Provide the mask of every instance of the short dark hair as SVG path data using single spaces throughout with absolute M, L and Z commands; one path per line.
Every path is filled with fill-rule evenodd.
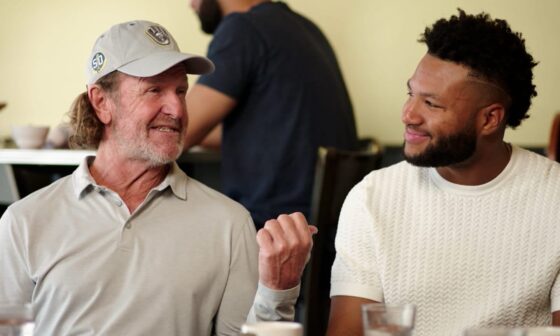
M 427 45 L 428 53 L 436 57 L 469 67 L 478 75 L 498 86 L 506 92 L 511 100 L 511 104 L 506 111 L 507 125 L 513 128 L 520 125 L 522 120 L 529 117 L 527 113 L 530 106 L 532 97 L 537 96 L 536 87 L 533 83 L 533 67 L 537 65 L 533 58 L 526 50 L 524 40 L 520 32 L 513 32 L 506 21 L 501 19 L 491 19 L 490 15 L 484 12 L 477 15 L 466 14 L 462 9 L 458 9 L 458 16 L 454 15 L 447 19 L 441 19 L 435 22 L 431 27 L 427 27 L 419 40 Z

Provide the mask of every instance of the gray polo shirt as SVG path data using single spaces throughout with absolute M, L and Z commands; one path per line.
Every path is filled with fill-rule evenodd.
M 11 205 L 0 220 L 0 302 L 14 301 L 32 302 L 36 313 L 35 335 L 211 335 L 238 335 L 240 326 L 246 319 L 253 320 L 289 318 L 300 288 L 279 292 L 260 286 L 256 296 L 258 278 L 257 265 L 258 247 L 256 243 L 254 225 L 248 212 L 236 202 L 190 178 L 175 163 L 161 184 L 150 191 L 143 203 L 131 215 L 118 194 L 95 183 L 88 170 L 89 157 L 71 174 Z

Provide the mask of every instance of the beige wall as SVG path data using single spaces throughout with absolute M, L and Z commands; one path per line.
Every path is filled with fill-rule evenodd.
M 461 1 L 439 0 L 414 1 L 348 0 L 344 1 L 324 0 L 287 0 L 292 7 L 308 16 L 321 26 L 335 47 L 353 100 L 360 136 L 374 135 L 387 144 L 401 144 L 400 109 L 406 95 L 405 84 L 426 49 L 416 41 L 424 27 L 438 18 L 452 14 L 460 7 L 470 12 L 489 11 L 493 16 L 507 19 L 515 30 L 523 32 L 529 50 L 540 63 L 534 72 L 539 94 L 532 106 L 530 119 L 514 131 L 509 131 L 507 138 L 516 144 L 537 146 L 547 144 L 549 125 L 554 113 L 560 110 L 560 102 L 557 87 L 560 83 L 560 21 L 556 18 L 560 10 L 560 0 L 468 0 Z M 0 0 L 0 100 L 9 104 L 0 114 L 0 138 L 9 135 L 10 125 L 26 123 L 55 125 L 64 120 L 64 116 L 73 98 L 85 89 L 84 65 L 92 44 L 98 34 L 114 23 L 139 18 L 158 22 L 169 28 L 185 52 L 205 53 L 209 38 L 199 31 L 198 22 L 188 6 L 188 0 L 137 1 L 133 0 L 98 0 L 94 1 L 74 0 Z

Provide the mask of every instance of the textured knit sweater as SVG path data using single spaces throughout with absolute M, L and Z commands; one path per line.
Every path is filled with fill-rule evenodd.
M 477 186 L 462 186 L 445 181 L 434 168 L 419 168 L 403 162 L 388 168 L 372 172 L 349 193 L 342 210 L 336 241 L 337 256 L 333 266 L 331 296 L 343 295 L 360 297 L 390 303 L 409 302 L 417 305 L 416 336 L 442 336 L 459 335 L 468 327 L 497 325 L 510 326 L 529 326 L 548 325 L 551 320 L 551 311 L 560 310 L 560 287 L 557 280 L 560 267 L 560 165 L 537 154 L 514 147 L 511 160 L 499 176 L 485 184 Z

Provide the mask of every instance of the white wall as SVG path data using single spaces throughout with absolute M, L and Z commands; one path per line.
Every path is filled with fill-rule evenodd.
M 402 128 L 400 121 L 400 110 L 406 94 L 405 84 L 426 48 L 416 41 L 425 27 L 441 17 L 449 17 L 459 6 L 469 12 L 488 11 L 492 16 L 507 19 L 514 30 L 523 32 L 529 50 L 540 63 L 535 69 L 535 80 L 539 94 L 531 109 L 531 118 L 525 121 L 517 130 L 508 132 L 507 139 L 519 145 L 544 146 L 548 140 L 549 125 L 554 114 L 560 110 L 560 99 L 555 95 L 560 81 L 560 21 L 556 17 L 560 11 L 560 1 L 554 0 L 471 0 L 467 1 L 427 0 L 420 2 L 405 0 L 382 1 L 378 0 L 287 0 L 290 6 L 312 18 L 324 31 L 335 47 L 354 103 L 359 132 L 362 136 L 373 135 L 386 144 L 401 144 Z M 73 98 L 85 89 L 84 66 L 94 39 L 112 24 L 137 18 L 151 20 L 162 24 L 170 30 L 184 51 L 205 54 L 209 37 L 200 33 L 198 21 L 190 9 L 188 0 L 141 1 L 125 0 L 100 0 L 94 1 L 72 0 L 0 0 L 0 100 L 9 104 L 0 114 L 0 137 L 8 136 L 11 124 L 29 123 L 55 125 L 62 121 Z

